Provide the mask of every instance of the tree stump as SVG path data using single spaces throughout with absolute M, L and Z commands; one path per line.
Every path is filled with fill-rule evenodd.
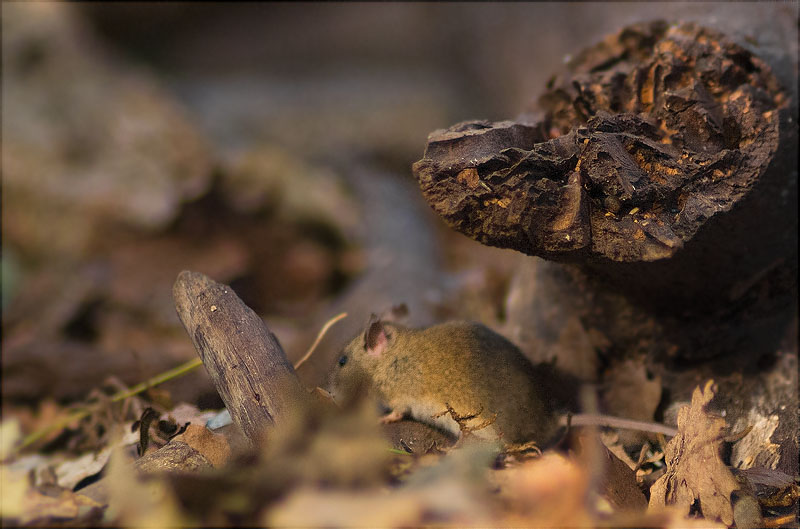
M 753 460 L 768 458 L 771 468 L 796 469 L 798 453 L 797 376 L 783 377 L 779 390 L 763 390 L 769 375 L 796 368 L 797 229 L 797 89 L 782 89 L 769 65 L 721 33 L 690 23 L 651 22 L 632 25 L 572 58 L 563 74 L 553 77 L 535 106 L 513 121 L 467 121 L 430 134 L 423 158 L 412 166 L 425 199 L 452 228 L 484 244 L 517 250 L 552 262 L 535 263 L 516 280 L 515 325 L 537 329 L 556 336 L 568 321 L 576 322 L 601 356 L 598 367 L 630 358 L 644 358 L 648 371 L 661 377 L 669 399 L 688 398 L 698 377 L 714 376 L 730 395 L 730 424 L 744 417 L 779 417 L 779 424 L 751 454 Z M 781 79 L 792 79 L 796 60 L 771 56 Z M 781 453 L 764 456 L 770 437 Z
M 451 227 L 481 242 L 568 264 L 577 288 L 623 295 L 629 303 L 666 322 L 684 334 L 693 326 L 702 335 L 719 320 L 759 321 L 774 336 L 793 306 L 797 249 L 797 136 L 792 114 L 797 104 L 780 87 L 768 65 L 721 34 L 690 23 L 675 25 L 658 22 L 631 26 L 575 57 L 564 76 L 554 78 L 536 108 L 515 121 L 462 123 L 430 134 L 424 158 L 413 166 L 424 197 Z M 721 336 L 698 348 L 699 335 L 690 330 L 692 337 L 678 342 L 678 355 L 709 357 L 724 353 L 740 341 Z
M 687 309 L 706 310 L 739 299 L 753 282 L 796 258 L 796 176 L 791 173 L 797 140 L 788 98 L 765 63 L 719 33 L 689 23 L 676 25 L 659 22 L 631 26 L 575 57 L 565 75 L 553 79 L 537 108 L 514 121 L 493 122 L 471 121 L 431 133 L 423 159 L 413 167 L 425 198 L 451 227 L 483 243 L 576 265 L 640 301 L 670 312 Z

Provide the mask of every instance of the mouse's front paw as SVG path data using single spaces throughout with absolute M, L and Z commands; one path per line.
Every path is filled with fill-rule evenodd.
M 404 415 L 401 411 L 394 410 L 380 418 L 380 424 L 387 424 L 400 421 L 403 419 Z

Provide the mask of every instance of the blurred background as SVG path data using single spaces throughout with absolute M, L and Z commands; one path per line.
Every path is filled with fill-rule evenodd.
M 461 316 L 501 326 L 511 274 L 524 256 L 483 246 L 445 228 L 419 196 L 409 166 L 422 156 L 427 133 L 467 119 L 510 119 L 530 106 L 566 58 L 630 23 L 658 18 L 693 20 L 728 33 L 766 59 L 787 57 L 774 43 L 796 42 L 780 32 L 797 29 L 797 23 L 773 24 L 777 17 L 797 18 L 793 4 L 721 3 L 344 3 L 340 4 L 90 3 L 3 3 L 2 372 L 3 410 L 41 409 L 80 398 L 110 379 L 130 386 L 196 355 L 175 313 L 170 289 L 180 269 L 197 270 L 229 285 L 267 321 L 292 361 L 301 356 L 324 321 L 343 310 L 351 315 L 325 339 L 318 355 L 298 373 L 307 384 L 321 384 L 334 352 L 374 313 L 406 301 L 414 324 Z M 208 407 L 221 405 L 204 371 L 197 370 L 164 386 L 172 399 Z

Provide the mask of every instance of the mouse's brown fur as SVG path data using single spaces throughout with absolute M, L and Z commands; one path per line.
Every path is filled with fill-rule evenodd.
M 362 379 L 368 381 L 378 398 L 396 414 L 404 414 L 459 435 L 459 427 L 449 414 L 433 417 L 444 412 L 448 403 L 456 413 L 463 416 L 477 414 L 467 425 L 474 426 L 484 422 L 496 415 L 494 422 L 485 428 L 474 432 L 476 436 L 511 443 L 531 441 L 544 442 L 551 436 L 557 426 L 552 405 L 546 399 L 535 369 L 511 342 L 479 323 L 456 321 L 421 329 L 414 329 L 374 318 L 364 331 L 346 346 L 331 376 L 331 391 L 336 398 L 341 398 Z

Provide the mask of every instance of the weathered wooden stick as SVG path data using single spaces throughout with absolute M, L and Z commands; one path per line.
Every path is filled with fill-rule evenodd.
M 255 442 L 265 430 L 280 422 L 296 402 L 305 395 L 297 378 L 278 341 L 260 317 L 244 304 L 230 287 L 216 282 L 199 272 L 181 271 L 174 285 L 173 294 L 178 314 L 231 416 L 233 421 L 250 441 Z

